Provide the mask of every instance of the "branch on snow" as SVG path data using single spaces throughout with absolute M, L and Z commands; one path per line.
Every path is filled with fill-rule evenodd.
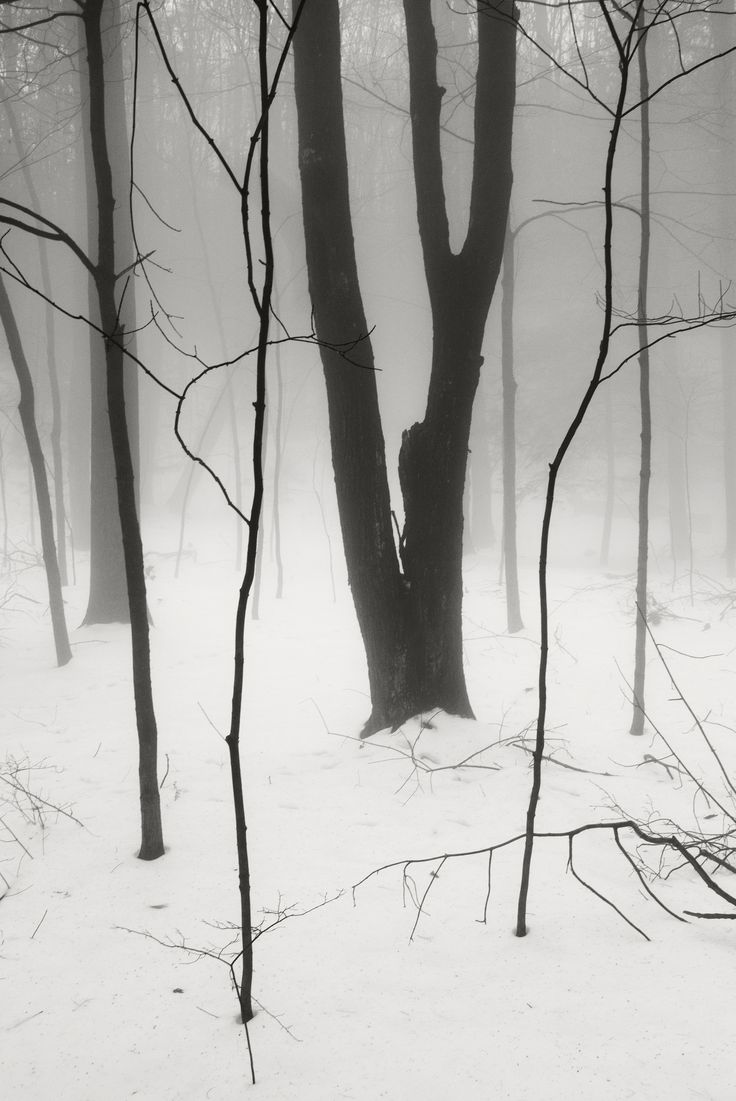
M 574 843 L 576 838 L 594 831 L 610 832 L 617 846 L 635 872 L 646 893 L 675 920 L 686 922 L 687 919 L 676 913 L 662 901 L 647 882 L 646 867 L 640 857 L 638 861 L 625 847 L 621 838 L 622 833 L 632 834 L 643 845 L 675 854 L 691 867 L 708 890 L 734 908 L 734 913 L 712 914 L 684 910 L 691 917 L 714 918 L 718 917 L 736 919 L 736 897 L 721 887 L 711 874 L 705 870 L 701 862 L 711 857 L 707 849 L 707 838 L 691 839 L 676 833 L 662 834 L 651 831 L 632 819 L 621 819 L 607 822 L 587 823 L 566 831 L 541 831 L 534 834 L 535 841 L 567 838 L 568 845 L 568 869 L 575 879 L 596 897 L 610 907 L 630 926 L 646 940 L 650 937 L 604 894 L 581 877 L 574 866 Z M 524 841 L 525 834 L 521 833 L 495 844 L 475 849 L 436 854 L 430 856 L 404 859 L 385 864 L 373 870 L 352 886 L 354 904 L 357 890 L 371 879 L 383 872 L 398 868 L 402 869 L 402 885 L 404 893 L 410 896 L 417 910 L 409 940 L 414 938 L 420 919 L 426 912 L 427 899 L 439 876 L 440 871 L 447 862 L 485 855 L 488 859 L 488 891 L 482 920 L 485 924 L 491 884 L 490 870 L 492 858 L 495 852 Z M 430 870 L 428 883 L 421 896 L 410 870 L 424 865 L 436 865 Z M 661 873 L 649 871 L 656 878 L 661 878 Z

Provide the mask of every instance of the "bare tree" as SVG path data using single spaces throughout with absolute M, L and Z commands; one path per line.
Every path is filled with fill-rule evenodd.
M 359 284 L 349 198 L 340 66 L 339 6 L 336 0 L 309 0 L 294 51 L 301 180 L 309 283 L 326 382 L 333 464 L 348 577 L 367 656 L 372 710 L 363 730 L 364 736 L 436 707 L 458 715 L 472 716 L 464 677 L 462 647 L 462 507 L 472 409 L 482 361 L 481 348 L 488 310 L 501 264 L 511 182 L 511 143 L 515 88 L 516 11 L 510 0 L 482 1 L 477 7 L 478 46 L 473 177 L 470 191 L 468 232 L 458 253 L 451 250 L 440 144 L 442 90 L 437 81 L 437 43 L 429 0 L 409 0 L 404 4 L 409 62 L 410 106 L 418 222 L 434 333 L 431 375 L 424 419 L 404 432 L 399 461 L 404 523 L 396 547 L 371 342 Z
M 65 618 L 61 579 L 54 536 L 54 522 L 45 461 L 35 417 L 35 399 L 33 381 L 10 300 L 3 280 L 0 275 L 0 322 L 4 328 L 11 358 L 20 389 L 19 414 L 24 435 L 28 449 L 36 494 L 43 556 L 47 580 L 50 610 L 58 665 L 62 666 L 68 663 L 72 657 Z
M 648 258 L 640 265 L 639 304 L 636 317 L 616 323 L 613 246 L 615 204 L 613 194 L 613 176 L 624 120 L 643 108 L 665 88 L 706 64 L 732 53 L 734 49 L 727 49 L 687 66 L 679 53 L 679 69 L 652 90 L 646 84 L 631 95 L 632 75 L 642 47 L 655 28 L 671 29 L 673 17 L 664 0 L 651 12 L 644 8 L 643 0 L 637 0 L 629 11 L 608 0 L 595 0 L 610 46 L 618 63 L 618 84 L 611 103 L 591 85 L 587 69 L 581 58 L 581 76 L 568 71 L 550 54 L 550 60 L 605 111 L 610 121 L 603 185 L 604 223 L 602 254 L 604 268 L 603 311 L 599 347 L 590 379 L 574 415 L 550 464 L 540 540 L 539 578 L 540 614 L 540 657 L 538 671 L 538 709 L 532 768 L 532 781 L 527 813 L 521 880 L 518 898 L 516 936 L 526 936 L 527 903 L 546 738 L 546 721 L 548 698 L 547 672 L 549 652 L 548 569 L 549 546 L 558 477 L 563 463 L 599 388 L 630 362 L 641 357 L 644 351 L 678 333 L 731 319 L 734 315 L 725 311 L 721 297 L 713 310 L 708 310 L 698 298 L 699 313 L 693 317 L 675 316 L 658 319 L 659 335 L 652 337 L 648 334 L 648 318 L 642 313 L 641 278 L 648 270 Z M 612 336 L 624 328 L 635 328 L 640 342 L 633 353 L 614 363 L 610 361 Z M 676 12 L 679 21 L 690 15 L 700 16 L 700 6 L 695 2 Z M 569 19 L 575 21 L 575 11 L 570 8 Z M 646 182 L 648 195 L 648 175 L 642 175 L 642 182 Z

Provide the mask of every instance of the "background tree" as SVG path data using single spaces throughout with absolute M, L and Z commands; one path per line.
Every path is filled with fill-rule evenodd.
M 639 399 L 641 428 L 636 599 L 635 651 L 633 689 L 633 712 L 630 733 L 637 736 L 644 734 L 646 661 L 649 534 L 649 504 L 651 473 L 652 430 L 650 371 L 650 359 L 648 343 L 648 301 L 650 241 L 650 88 L 647 57 L 647 15 L 641 5 L 637 14 L 639 25 L 637 31 L 637 59 L 641 121 L 640 234 L 637 309 L 639 324 Z
M 72 657 L 65 618 L 61 579 L 54 536 L 54 523 L 44 455 L 35 418 L 35 401 L 33 381 L 12 307 L 4 282 L 0 276 L 0 321 L 4 329 L 10 354 L 20 389 L 19 414 L 27 446 L 32 469 L 39 517 L 40 530 L 49 597 L 49 602 L 58 666 L 68 664 Z

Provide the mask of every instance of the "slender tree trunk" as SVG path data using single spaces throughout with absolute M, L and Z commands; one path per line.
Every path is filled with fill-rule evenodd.
M 259 531 L 256 543 L 256 560 L 254 577 L 252 589 L 251 614 L 252 619 L 256 621 L 260 620 L 260 603 L 262 591 L 262 577 L 264 546 L 264 531 Z M 262 446 L 262 461 L 265 466 L 268 449 L 269 422 L 267 397 L 263 399 L 266 403 L 264 411 Z
M 721 333 L 721 365 L 723 396 L 723 456 L 725 519 L 725 563 L 727 575 L 732 578 L 736 573 L 736 433 L 733 428 L 736 423 L 736 378 L 733 334 L 731 328 L 724 328 Z
M 720 238 L 721 244 L 720 269 L 728 279 L 733 270 L 736 227 L 733 192 L 736 175 L 736 126 L 733 115 L 733 106 L 736 95 L 736 77 L 731 57 L 715 68 L 720 127 L 720 139 L 717 143 L 717 178 L 722 196 L 720 200 Z M 732 326 L 725 326 L 720 330 L 722 383 L 724 507 L 725 539 L 724 552 L 726 573 L 730 577 L 736 576 L 736 431 L 736 343 Z M 734 0 L 723 0 L 716 10 L 712 11 L 709 20 L 711 38 L 716 49 L 723 49 L 725 34 L 729 45 L 733 43 L 733 26 Z M 725 290 L 727 300 L 731 298 L 731 288 L 727 281 Z
M 490 426 L 486 416 L 476 417 L 480 402 L 476 399 L 470 441 L 470 465 L 466 482 L 465 525 L 468 529 L 470 547 L 475 551 L 491 547 L 496 540 L 493 513 L 493 464 L 489 446 Z
M 118 269 L 127 273 L 121 279 L 118 288 L 120 323 L 125 332 L 126 348 L 135 356 L 137 352 L 137 335 L 138 329 L 135 288 L 138 275 L 134 264 L 136 253 L 132 230 L 130 193 L 131 183 L 130 140 L 125 96 L 126 80 L 123 63 L 123 27 L 126 21 L 130 27 L 132 0 L 105 0 L 102 11 L 102 27 L 106 88 L 106 122 L 110 162 L 116 195 L 115 218 L 115 252 Z M 139 371 L 134 360 L 123 357 L 127 424 L 135 479 L 136 502 L 140 511 L 140 493 L 142 476 Z
M 281 356 L 281 347 L 278 343 L 275 348 L 275 358 L 277 391 L 274 445 L 274 462 L 272 504 L 272 542 L 274 558 L 276 566 L 276 598 L 281 599 L 283 595 L 284 574 L 281 541 L 281 471 L 283 455 L 283 429 L 284 389 L 283 370 Z M 276 316 L 280 316 L 278 297 L 275 292 L 274 296 Z
M 242 193 L 242 226 L 249 266 L 249 282 L 252 300 L 257 311 L 259 323 L 256 369 L 256 392 L 252 458 L 253 488 L 250 508 L 245 570 L 239 594 L 235 625 L 234 672 L 230 729 L 226 740 L 229 748 L 235 812 L 241 910 L 241 922 L 243 955 L 239 995 L 242 1017 L 246 1024 L 252 1017 L 253 955 L 250 870 L 240 753 L 240 740 L 245 662 L 244 643 L 247 609 L 255 578 L 264 489 L 263 469 L 266 419 L 266 371 L 274 279 L 274 256 L 271 229 L 269 155 L 269 124 L 268 21 L 269 10 L 266 0 L 258 0 L 259 26 L 258 36 L 259 80 L 259 104 L 258 171 L 261 201 L 261 232 L 264 260 L 260 293 L 254 282 L 248 203 L 249 168 L 255 156 L 256 136 L 251 137 L 247 172 Z M 299 12 L 298 5 L 293 17 L 296 23 Z
M 108 415 L 105 349 L 97 333 L 89 329 L 90 391 L 90 482 L 89 561 L 90 565 L 89 598 L 84 620 L 85 625 L 113 622 L 129 623 L 129 608 L 120 519 L 115 486 L 115 467 Z M 101 233 L 96 162 L 93 150 L 92 117 L 100 115 L 92 99 L 99 92 L 92 88 L 92 77 L 86 61 L 82 58 L 83 73 L 82 88 L 83 141 L 85 168 L 87 226 L 87 253 L 94 257 Z M 88 280 L 89 317 L 95 323 L 101 325 L 99 293 L 96 279 L 89 273 Z M 89 0 L 84 9 L 102 7 L 102 0 Z M 99 77 L 99 83 L 104 89 L 104 68 Z M 104 115 L 100 124 L 106 126 Z
M 667 453 L 669 519 L 670 541 L 673 570 L 673 580 L 677 578 L 680 566 L 687 559 L 690 542 L 685 455 L 685 412 L 683 406 L 683 395 L 676 357 L 677 345 L 670 354 L 670 361 L 664 376 L 668 399 Z
M 225 330 L 219 298 L 216 292 L 207 239 L 202 223 L 196 191 L 191 149 L 191 141 L 186 142 L 189 181 L 192 185 L 192 208 L 203 260 L 220 347 L 220 353 L 224 358 L 227 354 L 227 344 Z M 233 450 L 234 498 L 239 507 L 242 500 L 242 478 L 239 435 L 231 368 L 226 368 L 225 395 L 217 401 L 225 400 Z M 239 571 L 242 565 L 243 545 L 243 524 L 239 516 L 234 515 L 236 544 L 235 567 Z M 191 463 L 182 510 L 180 543 L 183 536 L 183 530 L 186 505 L 194 476 L 198 465 Z M 207 423 L 207 428 L 214 418 L 214 412 Z
M 63 666 L 71 660 L 72 654 L 69 642 L 63 604 L 62 585 L 55 544 L 53 516 L 44 456 L 35 419 L 35 400 L 33 383 L 10 301 L 3 280 L 0 276 L 0 320 L 4 328 L 13 365 L 20 389 L 19 413 L 30 460 L 36 494 L 43 554 L 47 580 L 51 618 L 58 666 Z
M 514 342 L 513 325 L 515 269 L 515 235 L 507 228 L 502 271 L 502 392 L 503 414 L 503 552 L 505 566 L 507 621 L 508 633 L 514 633 L 523 629 L 518 582 L 516 471 L 516 399 L 517 385 L 514 372 Z
M 5 470 L 4 437 L 2 427 L 0 425 L 0 504 L 2 505 L 3 517 L 2 552 L 2 573 L 8 564 L 9 518 L 8 514 Z
M 46 360 L 49 379 L 52 415 L 50 436 L 54 490 L 54 510 L 56 525 L 56 547 L 62 586 L 68 584 L 68 574 L 66 552 L 66 510 L 64 500 L 64 465 L 61 438 L 62 432 L 61 400 L 56 350 L 55 311 L 51 304 L 52 292 L 46 243 L 40 238 L 38 242 L 41 283 L 43 292 L 48 300 L 45 309 Z M 32 207 L 38 212 L 41 208 L 33 177 L 25 157 L 14 111 L 9 98 L 6 98 L 4 105 L 26 188 Z
M 64 467 L 61 440 L 62 428 L 61 403 L 58 368 L 56 356 L 55 312 L 52 306 L 47 303 L 45 311 L 46 358 L 51 398 L 52 418 L 50 435 L 54 489 L 54 508 L 56 524 L 56 546 L 62 586 L 68 584 L 68 575 L 66 553 L 66 511 L 64 501 Z M 14 113 L 9 100 L 5 100 L 5 108 L 16 148 L 26 188 L 33 207 L 37 210 L 41 209 L 32 175 L 25 159 Z M 47 298 L 51 299 L 51 284 L 46 243 L 39 239 L 39 259 L 42 289 Z
M 640 35 L 638 48 L 639 88 L 641 105 L 641 138 L 640 235 L 638 306 L 638 334 L 641 347 L 639 364 L 641 431 L 636 602 L 637 607 L 634 662 L 633 711 L 630 734 L 638 736 L 644 734 L 647 617 L 649 519 L 649 492 L 651 476 L 651 457 L 652 439 L 649 350 L 646 346 L 648 330 L 647 325 L 650 237 L 650 133 L 649 84 L 647 62 L 647 39 L 643 32 L 645 15 L 642 7 L 639 17 Z
M 603 523 L 599 561 L 601 566 L 607 566 L 609 559 L 612 528 L 615 503 L 616 470 L 615 455 L 615 442 L 613 420 L 613 408 L 611 388 L 606 388 L 604 398 L 604 410 L 605 426 L 604 431 L 606 471 L 605 498 Z
M 151 681 L 149 628 L 143 552 L 136 500 L 134 466 L 127 426 L 125 382 L 122 347 L 125 334 L 121 327 L 116 289 L 114 213 L 115 202 L 105 123 L 105 84 L 101 26 L 103 0 L 86 0 L 83 17 L 88 64 L 91 148 L 98 208 L 98 241 L 95 283 L 102 329 L 105 333 L 104 352 L 107 405 L 116 483 L 119 524 L 121 530 L 131 634 L 134 695 L 139 748 L 139 776 L 141 819 L 141 845 L 139 857 L 146 860 L 155 859 L 164 853 L 157 774 L 157 731 Z
M 629 62 L 621 63 L 620 81 L 607 150 L 603 189 L 605 222 L 603 244 L 604 278 L 603 313 L 600 344 L 592 375 L 575 414 L 550 464 L 540 538 L 539 576 L 540 628 L 540 654 L 538 670 L 538 695 L 539 703 L 532 766 L 532 781 L 526 819 L 525 841 L 517 910 L 516 935 L 523 938 L 527 932 L 527 909 L 535 831 L 535 823 L 541 790 L 542 768 L 546 747 L 547 678 L 549 651 L 548 565 L 550 536 L 554 511 L 557 480 L 566 456 L 585 418 L 591 403 L 602 381 L 610 344 L 613 314 L 613 173 L 629 79 Z

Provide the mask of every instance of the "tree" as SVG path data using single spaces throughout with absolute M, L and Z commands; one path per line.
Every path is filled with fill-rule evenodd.
M 451 250 L 440 140 L 442 90 L 437 83 L 437 42 L 429 0 L 406 0 L 404 5 L 409 63 L 410 107 L 417 214 L 433 328 L 432 365 L 424 419 L 404 432 L 398 463 L 405 522 L 396 547 L 372 347 L 359 284 L 350 207 L 341 85 L 339 7 L 337 0 L 310 0 L 294 48 L 300 171 L 309 284 L 326 383 L 334 475 L 349 581 L 366 652 L 372 708 L 362 734 L 366 735 L 435 708 L 472 717 L 462 661 L 462 506 L 472 409 L 482 362 L 481 348 L 487 315 L 501 265 L 511 185 L 511 146 L 515 88 L 516 10 L 511 0 L 482 1 L 477 8 L 478 43 L 473 165 L 467 234 L 459 252 Z
M 234 661 L 229 730 L 226 740 L 229 753 L 235 823 L 240 905 L 241 979 L 235 983 L 244 1026 L 252 1019 L 253 939 L 249 850 L 240 752 L 245 670 L 245 632 L 248 607 L 256 577 L 264 488 L 263 470 L 266 426 L 266 370 L 274 293 L 275 259 L 271 224 L 270 113 L 305 0 L 297 3 L 275 66 L 269 68 L 269 5 L 267 0 L 254 0 L 253 6 L 257 24 L 258 91 L 256 101 L 257 119 L 249 138 L 242 182 L 238 179 L 223 152 L 197 116 L 174 71 L 148 0 L 142 0 L 139 11 L 144 8 L 167 72 L 177 86 L 188 118 L 210 147 L 240 199 L 241 228 L 245 254 L 248 291 L 258 322 L 254 411 L 251 462 L 253 485 L 249 513 L 243 513 L 224 495 L 248 530 L 245 565 L 235 613 L 233 657 Z M 249 192 L 257 179 L 260 198 L 259 240 L 264 260 L 257 265 L 254 249 L 254 232 Z M 179 440 L 178 420 L 189 391 L 216 367 L 207 366 L 187 384 L 178 400 L 175 426 Z M 223 485 L 208 465 L 198 458 L 223 491 Z M 252 1080 L 256 1083 L 251 1055 Z
M 105 118 L 106 94 L 102 32 L 103 0 L 85 0 L 82 12 L 88 68 L 91 148 L 98 216 L 97 259 L 90 271 L 94 280 L 103 339 L 107 406 L 117 489 L 118 516 L 122 539 L 127 597 L 130 619 L 134 691 L 139 749 L 139 776 L 141 819 L 140 859 L 156 859 L 164 853 L 157 772 L 157 729 L 151 682 L 149 629 L 144 562 L 135 488 L 135 476 L 126 409 L 124 354 L 125 331 L 120 313 L 130 272 L 116 270 L 115 229 L 115 200 Z
M 640 199 L 640 229 L 638 282 L 639 358 L 639 386 L 641 431 L 638 524 L 635 645 L 632 724 L 629 732 L 636 736 L 643 735 L 645 714 L 644 697 L 646 670 L 646 650 L 649 520 L 649 495 L 651 475 L 652 427 L 650 381 L 650 360 L 647 329 L 650 241 L 650 88 L 647 58 L 647 25 L 644 7 L 638 9 L 638 51 L 639 98 L 641 106 Z
M 97 213 L 97 237 L 94 261 L 69 234 L 39 212 L 4 197 L 0 198 L 0 223 L 18 227 L 44 241 L 62 242 L 74 254 L 94 283 L 97 320 L 88 320 L 103 350 L 108 435 L 111 439 L 119 530 L 122 534 L 126 597 L 130 620 L 134 695 L 139 754 L 139 780 L 141 823 L 140 859 L 156 859 L 164 853 L 157 772 L 157 730 L 151 680 L 149 631 L 144 561 L 135 490 L 135 473 L 126 412 L 124 358 L 126 354 L 123 306 L 130 270 L 118 269 L 115 242 L 115 199 L 106 121 L 106 86 L 103 45 L 103 15 L 110 0 L 78 0 L 87 58 L 90 148 Z M 30 286 L 16 267 L 11 274 L 25 285 Z
M 43 556 L 48 586 L 50 610 L 58 665 L 63 666 L 72 659 L 64 611 L 61 578 L 54 536 L 53 514 L 44 457 L 35 417 L 35 402 L 33 381 L 12 307 L 4 282 L 0 276 L 0 322 L 4 328 L 12 361 L 20 389 L 19 415 L 29 454 L 36 494 Z
M 61 397 L 57 359 L 55 313 L 52 306 L 47 303 L 44 312 L 46 344 L 46 355 L 52 410 L 50 438 L 52 460 L 54 509 L 56 529 L 55 541 L 59 572 L 62 585 L 68 584 L 66 545 L 66 512 L 64 496 L 64 467 L 62 445 Z M 16 150 L 25 188 L 32 206 L 38 210 L 40 205 L 33 175 L 25 158 L 21 136 L 12 103 L 8 97 L 3 104 Z M 40 239 L 38 243 L 41 281 L 46 298 L 51 298 L 51 282 L 46 243 Z
M 700 68 L 734 52 L 732 47 L 687 64 L 678 48 L 678 69 L 652 89 L 649 85 L 646 61 L 641 61 L 643 47 L 657 27 L 674 34 L 679 48 L 681 32 L 665 9 L 667 0 L 662 0 L 652 13 L 638 0 L 629 11 L 606 0 L 595 0 L 612 52 L 618 63 L 617 82 L 608 102 L 605 88 L 597 92 L 591 84 L 582 56 L 578 53 L 583 76 L 577 76 L 550 56 L 550 60 L 601 107 L 611 121 L 603 177 L 604 228 L 602 246 L 604 281 L 599 347 L 586 388 L 550 463 L 540 538 L 539 574 L 540 632 L 540 656 L 538 668 L 538 708 L 532 766 L 532 780 L 526 818 L 525 840 L 517 910 L 516 936 L 523 937 L 527 932 L 527 906 L 536 817 L 541 790 L 542 764 L 545 756 L 548 695 L 549 627 L 548 584 L 549 549 L 558 477 L 599 388 L 616 376 L 630 361 L 639 361 L 642 405 L 642 468 L 649 462 L 648 413 L 649 387 L 648 354 L 651 347 L 676 335 L 719 322 L 734 320 L 734 312 L 724 311 L 722 295 L 713 309 L 708 308 L 699 293 L 697 315 L 667 314 L 655 320 L 661 330 L 656 337 L 651 334 L 652 321 L 646 314 L 646 293 L 649 258 L 648 214 L 649 184 L 646 124 L 642 152 L 640 181 L 642 204 L 637 313 L 616 324 L 617 309 L 614 299 L 614 216 L 613 179 L 624 122 L 632 113 L 643 110 L 664 89 Z M 629 327 L 635 330 L 638 340 L 634 352 L 614 361 L 611 344 L 616 335 Z M 648 502 L 648 470 L 644 470 L 640 485 L 645 522 Z M 678 10 L 678 20 L 701 13 L 697 2 Z M 634 63 L 639 64 L 639 88 L 632 92 Z M 638 571 L 638 581 L 646 583 L 646 555 L 643 569 Z M 569 16 L 577 44 L 574 10 L 570 9 Z
M 88 58 L 82 70 L 83 142 L 86 169 L 88 249 L 91 255 L 105 233 L 100 221 L 109 214 L 100 212 L 100 194 L 106 190 L 99 177 L 99 159 L 94 148 L 101 140 L 95 129 L 103 128 L 111 176 L 110 180 L 112 269 L 124 272 L 118 290 L 119 330 L 133 353 L 136 329 L 133 281 L 133 249 L 130 240 L 127 197 L 129 185 L 128 147 L 120 28 L 121 14 L 120 0 L 107 0 L 99 5 L 100 47 L 100 72 L 90 70 Z M 107 413 L 108 393 L 101 343 L 97 334 L 90 330 L 91 465 L 90 510 L 90 590 L 84 624 L 129 621 L 129 612 L 123 542 L 116 490 L 116 464 Z M 121 357 L 120 366 L 125 382 L 126 424 L 134 475 L 138 472 L 137 369 Z M 98 285 L 94 277 L 89 278 L 90 316 L 100 322 Z M 81 4 L 87 48 L 87 16 L 96 7 L 85 0 Z M 97 108 L 102 98 L 106 106 L 102 114 Z M 138 499 L 137 481 L 134 477 L 134 493 Z

